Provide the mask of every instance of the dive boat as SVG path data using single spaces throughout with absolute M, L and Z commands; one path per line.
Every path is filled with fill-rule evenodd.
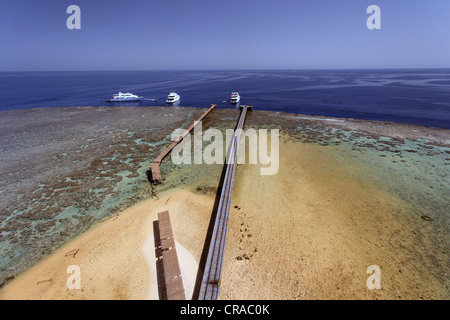
M 168 104 L 174 103 L 180 100 L 180 96 L 176 93 L 175 92 L 171 92 L 168 96 L 166 100 L 166 103 L 170 103 Z
M 132 101 L 141 101 L 142 99 L 142 97 L 129 93 L 125 93 L 119 92 L 118 94 L 114 94 L 112 99 L 106 100 L 106 102 L 115 102 Z
M 231 97 L 231 103 L 236 104 L 240 101 L 240 96 L 238 92 L 232 92 Z

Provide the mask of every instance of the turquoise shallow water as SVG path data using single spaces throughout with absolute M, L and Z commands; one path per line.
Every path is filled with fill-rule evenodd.
M 431 141 L 419 138 L 408 139 L 364 133 L 357 131 L 334 128 L 324 128 L 325 136 L 317 136 L 318 143 L 327 146 L 338 145 L 346 149 L 346 153 L 366 165 L 367 174 L 366 178 L 370 179 L 375 183 L 386 188 L 414 206 L 416 210 L 424 215 L 433 216 L 438 221 L 448 227 L 450 219 L 450 202 L 448 198 L 450 191 L 450 177 L 448 173 L 450 164 L 450 150 L 448 146 L 437 145 Z M 303 125 L 296 128 L 300 137 L 308 136 Z

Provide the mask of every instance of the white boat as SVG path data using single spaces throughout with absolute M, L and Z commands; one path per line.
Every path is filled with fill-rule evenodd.
M 231 97 L 231 103 L 236 104 L 240 101 L 240 96 L 238 92 L 232 92 Z
M 119 92 L 118 94 L 114 94 L 112 98 L 106 101 L 108 102 L 133 101 L 138 101 L 142 100 L 143 97 L 140 97 L 136 95 L 129 93 L 130 92 L 126 93 Z
M 180 96 L 176 93 L 175 92 L 171 92 L 168 96 L 166 100 L 166 103 L 174 103 L 180 100 Z

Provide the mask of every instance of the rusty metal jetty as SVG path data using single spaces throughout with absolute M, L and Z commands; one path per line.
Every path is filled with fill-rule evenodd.
M 210 243 L 202 280 L 198 297 L 199 300 L 217 300 L 218 298 L 225 247 L 228 222 L 230 208 L 237 160 L 239 141 L 246 115 L 248 109 L 253 109 L 252 105 L 247 106 L 241 106 L 241 113 L 230 144 L 226 160 L 226 170 L 214 225 L 214 227 Z
M 172 150 L 175 146 L 183 140 L 183 138 L 193 130 L 197 124 L 201 121 L 214 109 L 216 105 L 212 104 L 210 108 L 199 117 L 183 134 L 168 147 L 150 164 L 150 169 L 151 177 L 149 177 L 151 183 L 160 183 L 161 179 L 160 165 L 162 161 Z

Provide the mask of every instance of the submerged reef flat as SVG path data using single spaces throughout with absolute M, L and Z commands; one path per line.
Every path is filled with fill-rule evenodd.
M 188 127 L 201 113 L 201 109 L 112 107 L 70 107 L 66 108 L 44 108 L 2 112 L 0 120 L 0 196 L 2 200 L 0 204 L 0 285 L 4 279 L 18 274 L 69 239 L 87 229 L 92 223 L 150 196 L 151 192 L 145 173 L 150 162 L 160 151 L 160 146 L 170 142 L 170 128 Z
M 330 118 L 253 110 L 248 113 L 244 129 L 278 129 L 280 133 L 280 169 L 275 176 L 260 176 L 260 165 L 238 164 L 232 202 L 220 297 L 234 299 L 301 299 L 305 298 L 432 299 L 449 297 L 448 261 L 450 205 L 449 200 L 450 130 L 385 122 Z M 198 261 L 201 257 L 206 231 L 223 168 L 220 164 L 174 164 L 168 156 L 161 165 L 163 183 L 151 188 L 146 175 L 149 165 L 171 142 L 172 130 L 189 127 L 206 108 L 142 107 L 72 107 L 36 109 L 2 112 L 0 123 L 1 144 L 0 151 L 0 286 L 92 226 L 146 201 L 155 210 L 170 205 L 176 241 Z M 202 129 L 234 129 L 240 110 L 218 108 L 205 118 Z M 366 288 L 366 268 L 374 263 L 382 268 L 382 289 L 371 291 Z M 142 231 L 124 225 L 121 235 L 124 239 Z M 99 298 L 85 290 L 83 298 Z M 123 262 L 116 252 L 117 263 L 126 263 L 125 249 Z

